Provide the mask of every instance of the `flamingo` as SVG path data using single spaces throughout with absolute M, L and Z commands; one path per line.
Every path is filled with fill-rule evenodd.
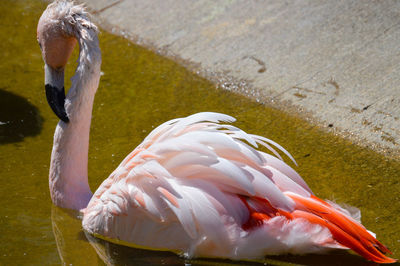
M 47 6 L 38 23 L 37 36 L 45 66 L 45 87 L 48 103 L 60 120 L 56 126 L 49 173 L 49 186 L 51 198 L 56 206 L 81 211 L 83 229 L 91 235 L 111 242 L 134 247 L 172 251 L 188 258 L 199 257 L 214 257 L 234 259 L 262 259 L 265 255 L 290 253 L 297 254 L 322 252 L 334 248 L 351 249 L 367 259 L 379 263 L 392 263 L 397 260 L 385 256 L 391 252 L 347 210 L 332 202 L 325 201 L 315 196 L 303 179 L 288 165 L 283 161 L 276 149 L 287 155 L 295 163 L 294 158 L 280 145 L 264 137 L 247 133 L 230 124 L 236 120 L 225 114 L 204 112 L 168 121 L 157 127 L 130 153 L 92 195 L 88 183 L 88 145 L 93 102 L 100 78 L 101 56 L 96 27 L 90 20 L 83 6 L 66 1 L 57 1 Z M 78 63 L 70 88 L 66 96 L 64 90 L 64 68 L 77 42 L 80 48 Z M 271 154 L 256 149 L 261 146 L 270 150 Z

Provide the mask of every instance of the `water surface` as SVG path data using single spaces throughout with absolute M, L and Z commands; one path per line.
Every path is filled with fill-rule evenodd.
M 238 118 L 236 125 L 251 133 L 267 136 L 281 144 L 295 157 L 299 165 L 296 169 L 304 178 L 316 194 L 321 197 L 356 206 L 362 210 L 363 224 L 378 235 L 379 239 L 393 251 L 393 257 L 400 258 L 400 186 L 399 181 L 400 163 L 386 158 L 371 151 L 357 147 L 346 141 L 328 134 L 296 117 L 257 103 L 246 98 L 220 89 L 175 63 L 118 37 L 104 32 L 99 36 L 103 53 L 102 75 L 94 107 L 89 156 L 89 176 L 91 188 L 96 188 L 131 150 L 156 126 L 167 120 L 201 111 L 213 111 L 226 113 Z M 1 182 L 0 191 L 0 265 L 35 265 L 69 263 L 77 265 L 103 264 L 104 260 L 123 265 L 144 263 L 155 265 L 165 264 L 170 265 L 189 263 L 193 264 L 228 265 L 234 262 L 217 260 L 199 260 L 187 261 L 167 252 L 155 252 L 121 247 L 101 241 L 89 242 L 74 214 L 52 206 L 48 189 L 48 174 L 53 132 L 58 120 L 48 106 L 45 98 L 43 82 L 44 76 L 40 51 L 36 41 L 36 24 L 46 5 L 40 1 L 28 0 L 1 0 L 0 5 L 0 74 L 0 178 Z M 317 265 L 324 264 L 369 264 L 364 259 L 347 252 L 335 252 L 327 255 L 291 256 L 269 257 L 266 262 L 276 264 L 291 262 Z M 72 76 L 74 65 L 73 61 L 68 67 L 67 76 Z

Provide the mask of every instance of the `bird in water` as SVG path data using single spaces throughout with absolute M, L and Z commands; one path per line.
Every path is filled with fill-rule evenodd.
M 101 56 L 96 27 L 89 19 L 83 7 L 67 1 L 56 1 L 48 6 L 38 22 L 37 36 L 45 64 L 45 87 L 48 103 L 60 120 L 56 126 L 50 166 L 49 183 L 51 199 L 55 205 L 81 211 L 83 229 L 88 233 L 111 242 L 134 247 L 173 251 L 188 258 L 199 257 L 216 257 L 234 259 L 262 259 L 265 255 L 317 253 L 336 248 L 352 250 L 369 260 L 380 263 L 394 263 L 394 259 L 384 255 L 391 252 L 347 210 L 334 203 L 319 199 L 296 172 L 284 162 L 275 149 L 279 149 L 294 161 L 291 155 L 278 144 L 261 136 L 249 134 L 230 124 L 236 119 L 224 114 L 205 112 L 171 120 L 157 127 L 130 153 L 92 195 L 88 183 L 88 144 L 93 102 L 100 78 Z M 77 42 L 79 46 L 78 66 L 72 79 L 71 87 L 66 96 L 64 89 L 64 68 Z M 273 155 L 256 149 L 261 146 L 266 147 Z

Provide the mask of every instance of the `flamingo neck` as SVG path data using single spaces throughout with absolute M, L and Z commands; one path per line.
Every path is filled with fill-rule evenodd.
M 72 79 L 72 85 L 66 97 L 65 108 L 70 121 L 67 124 L 60 120 L 55 130 L 53 147 L 50 166 L 49 183 L 51 198 L 55 205 L 66 208 L 78 210 L 86 207 L 92 195 L 88 182 L 88 156 L 90 127 L 94 97 L 98 86 L 100 77 L 101 55 L 98 42 L 97 33 L 93 30 L 87 29 L 85 34 L 79 35 L 78 42 L 79 40 L 80 51 L 77 69 Z

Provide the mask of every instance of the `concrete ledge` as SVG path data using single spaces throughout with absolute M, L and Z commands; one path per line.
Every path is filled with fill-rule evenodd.
M 84 0 L 96 17 L 107 24 L 109 29 L 118 29 L 120 34 L 127 34 L 140 44 L 164 51 L 168 55 L 175 55 L 198 66 L 198 69 L 218 77 L 227 76 L 238 82 L 243 81 L 250 87 L 263 93 L 244 91 L 261 101 L 278 102 L 280 107 L 291 106 L 302 112 L 310 114 L 314 123 L 343 134 L 363 145 L 378 149 L 390 155 L 398 155 L 400 150 L 400 1 L 275 1 L 271 0 L 259 1 L 230 0 L 224 1 L 199 0 L 195 1 L 171 0 Z

